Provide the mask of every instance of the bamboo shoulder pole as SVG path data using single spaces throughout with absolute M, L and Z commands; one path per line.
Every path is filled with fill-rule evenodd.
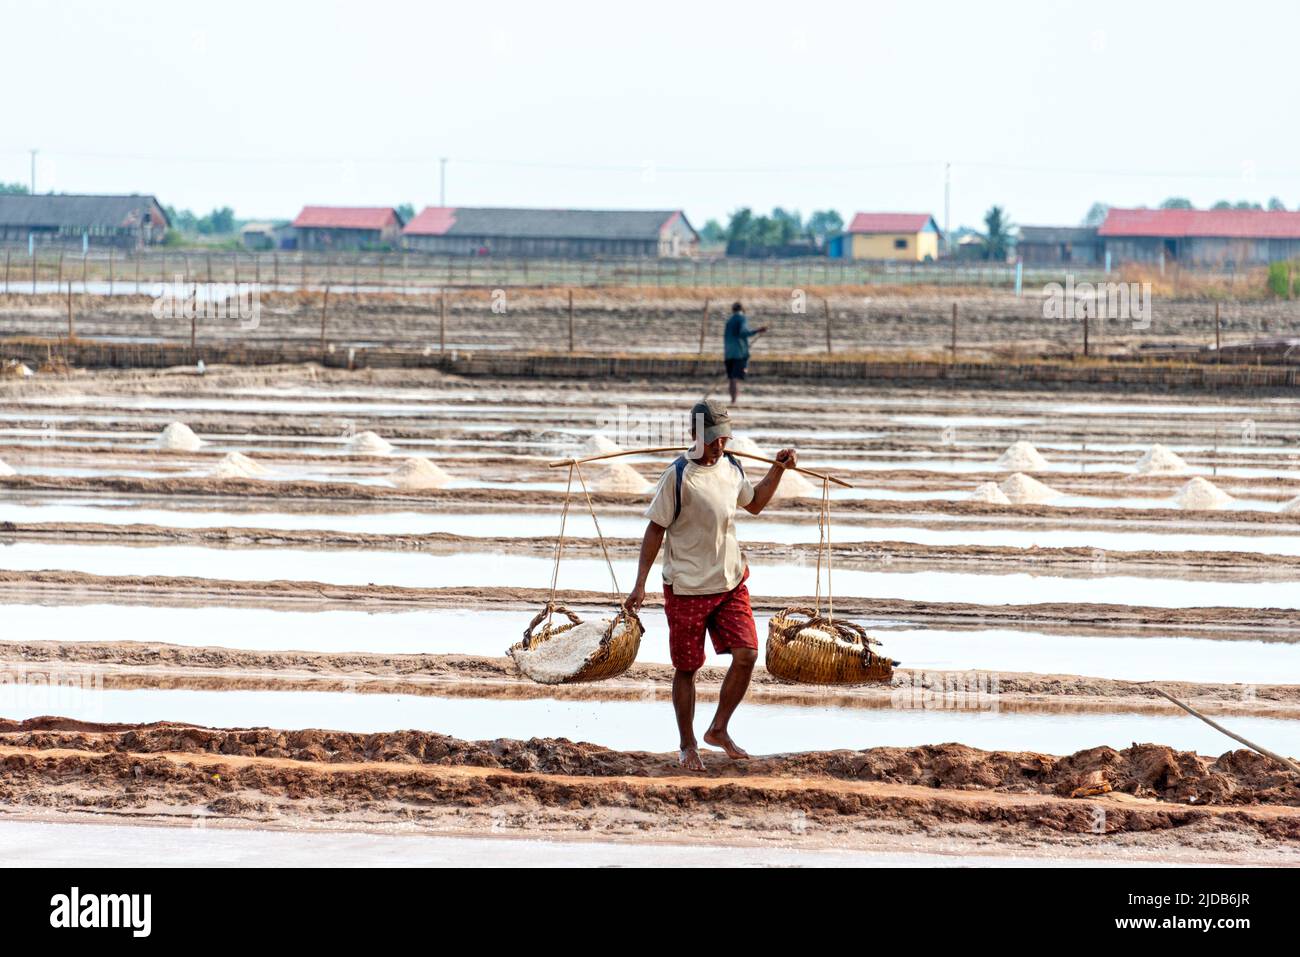
M 666 447 L 629 450 L 597 455 L 576 459 L 571 458 L 548 463 L 548 468 L 559 468 L 628 455 L 665 453 L 669 452 L 680 453 L 686 450 L 679 447 Z M 796 466 L 792 470 L 847 488 L 854 488 L 850 483 L 822 473 Z M 728 454 L 774 465 L 781 464 L 772 459 L 738 451 L 729 451 Z
M 1197 711 L 1156 686 L 1155 691 L 1188 713 L 1231 738 L 1245 745 L 1258 753 L 1276 761 L 1295 773 L 1300 774 L 1300 767 L 1289 759 L 1260 746 L 1231 731 Z
M 664 447 L 662 448 L 650 448 L 607 453 L 576 459 L 571 458 L 552 462 L 548 464 L 548 468 L 559 468 L 628 455 L 665 453 L 670 452 L 679 453 L 683 451 L 680 447 Z

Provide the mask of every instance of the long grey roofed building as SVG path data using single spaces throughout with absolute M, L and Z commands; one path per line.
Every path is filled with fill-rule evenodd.
M 593 210 L 475 207 L 427 207 L 406 226 L 402 233 L 409 248 L 437 253 L 475 255 L 582 257 L 599 255 L 652 256 L 682 256 L 694 254 L 699 238 L 681 210 Z
M 163 208 L 153 195 L 0 194 L 0 240 L 26 242 L 30 234 L 40 243 L 80 241 L 85 234 L 92 244 L 131 247 L 161 242 L 170 224 Z

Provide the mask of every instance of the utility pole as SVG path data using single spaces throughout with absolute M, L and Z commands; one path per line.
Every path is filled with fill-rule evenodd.
M 36 157 L 39 151 L 36 148 L 29 151 L 31 156 L 30 165 L 30 191 L 31 195 L 36 195 Z
M 946 255 L 951 255 L 950 222 L 950 177 L 951 163 L 946 161 L 945 166 L 944 199 L 944 242 Z
M 445 190 L 446 182 L 446 170 L 448 159 L 447 157 L 440 157 L 440 182 L 439 207 L 446 207 L 446 194 Z

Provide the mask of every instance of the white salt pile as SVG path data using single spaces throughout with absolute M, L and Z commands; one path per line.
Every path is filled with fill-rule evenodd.
M 244 454 L 237 452 L 233 452 L 226 455 L 210 473 L 213 478 L 257 478 L 268 474 L 268 470 Z
M 786 470 L 774 495 L 774 499 L 820 496 L 821 492 L 821 487 L 800 473 L 790 470 Z M 762 468 L 761 463 L 753 463 Z
M 739 452 L 755 455 L 765 455 L 765 453 L 757 443 L 746 435 L 735 434 L 729 438 L 727 445 L 728 451 Z
M 1040 503 L 1059 496 L 1060 492 L 1022 473 L 1017 472 L 1002 482 L 999 488 L 1006 496 L 1010 504 L 1031 504 Z
M 350 453 L 359 454 L 384 455 L 393 451 L 393 446 L 373 431 L 363 431 L 353 436 L 347 445 L 347 449 Z
M 1291 513 L 1300 512 L 1300 496 L 1298 496 L 1282 505 L 1280 511 L 1287 513 Z
M 820 496 L 821 487 L 797 471 L 787 470 L 784 474 L 773 499 L 781 499 Z M 747 436 L 734 434 L 727 443 L 727 450 L 765 457 L 771 459 L 772 455 Z M 752 481 L 757 481 L 767 472 L 764 464 L 741 458 L 741 463 Z M 756 475 L 751 474 L 755 469 L 759 470 Z
M 173 422 L 164 429 L 158 440 L 159 447 L 165 450 L 176 451 L 196 451 L 202 446 L 203 442 L 186 424 L 178 422 Z
M 1183 459 L 1163 445 L 1155 444 L 1148 449 L 1139 459 L 1135 468 L 1137 474 L 1179 474 L 1187 472 L 1189 467 Z
M 1178 507 L 1189 510 L 1211 510 L 1227 508 L 1235 500 L 1212 483 L 1201 477 L 1195 477 L 1183 486 L 1176 498 Z
M 632 466 L 623 461 L 591 463 L 583 467 L 584 474 L 589 476 L 588 480 L 590 488 L 602 492 L 617 492 L 643 494 L 649 491 L 652 487 Z
M 809 627 L 800 630 L 795 637 L 802 640 L 821 642 L 835 646 L 838 650 L 851 651 L 861 651 L 861 646 L 844 639 L 838 634 L 833 634 L 818 628 Z
M 0 460 L 0 477 L 12 476 L 16 474 L 15 470 L 2 460 Z
M 573 676 L 587 664 L 600 647 L 601 638 L 611 622 L 610 617 L 582 623 L 527 650 L 515 650 L 510 653 L 522 673 L 534 681 L 545 684 L 557 684 Z M 610 640 L 616 640 L 627 625 L 621 624 Z
M 995 482 L 986 482 L 979 485 L 967 498 L 971 501 L 1003 505 L 1010 504 L 1010 499 Z
M 391 474 L 390 479 L 395 487 L 406 489 L 437 489 L 446 486 L 451 479 L 447 472 L 430 460 L 423 458 L 408 458 Z
M 1001 457 L 997 460 L 996 467 L 1001 470 L 1018 472 L 1033 471 L 1043 471 L 1049 469 L 1049 463 L 1033 445 L 1026 441 L 1021 440 L 1015 442 L 1005 450 Z
M 624 451 L 619 445 L 601 433 L 596 433 L 583 445 L 583 453 L 587 455 L 599 455 Z

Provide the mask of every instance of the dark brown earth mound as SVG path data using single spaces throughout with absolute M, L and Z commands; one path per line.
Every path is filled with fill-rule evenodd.
M 1232 751 L 1214 759 L 1156 744 L 1136 744 L 1121 751 L 1104 746 L 1062 757 L 1026 752 L 986 752 L 957 744 L 784 754 L 731 763 L 709 754 L 710 777 L 886 782 L 945 789 L 982 790 L 1064 796 L 1113 792 L 1194 805 L 1300 805 L 1300 780 L 1270 760 L 1247 750 Z M 622 752 L 565 739 L 465 741 L 437 733 L 417 731 L 365 734 L 318 730 L 214 729 L 161 723 L 141 726 L 97 725 L 44 716 L 21 722 L 0 720 L 0 744 L 23 749 L 154 754 L 203 754 L 335 764 L 418 764 L 584 777 L 663 777 L 681 774 L 671 756 L 644 752 Z

